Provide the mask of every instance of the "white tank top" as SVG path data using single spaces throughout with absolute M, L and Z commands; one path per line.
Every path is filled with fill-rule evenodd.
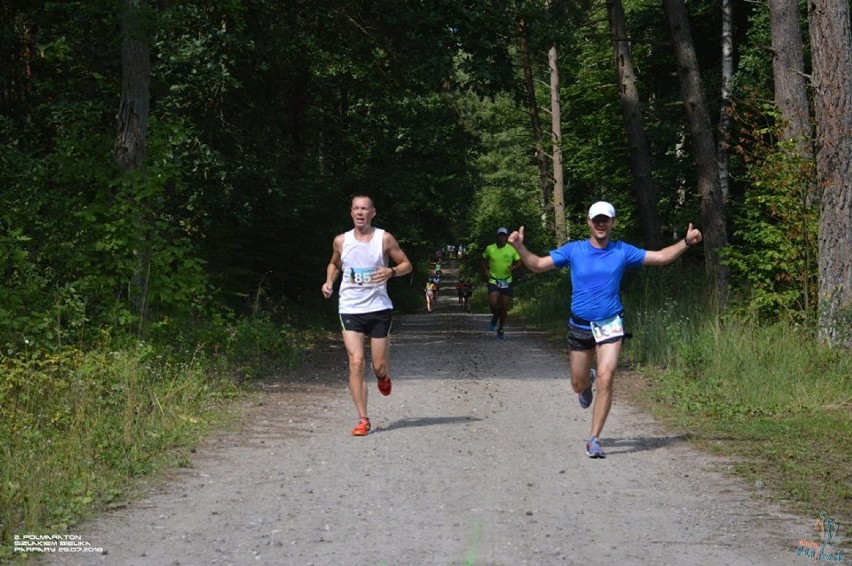
M 392 309 L 393 305 L 387 293 L 386 283 L 371 283 L 371 277 L 379 267 L 387 267 L 383 251 L 383 242 L 384 230 L 375 227 L 370 242 L 359 242 L 355 237 L 354 229 L 345 233 L 341 257 L 342 280 L 339 291 L 339 312 L 343 314 L 360 314 Z

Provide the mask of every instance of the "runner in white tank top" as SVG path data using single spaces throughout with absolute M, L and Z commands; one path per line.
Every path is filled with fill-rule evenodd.
M 412 265 L 394 237 L 390 233 L 372 226 L 376 211 L 371 198 L 366 196 L 353 197 L 351 212 L 354 229 L 335 237 L 322 294 L 329 299 L 334 291 L 334 282 L 343 273 L 340 291 L 339 309 L 343 338 L 349 361 L 349 388 L 360 420 L 352 432 L 355 437 L 370 433 L 371 424 L 367 414 L 367 387 L 364 377 L 366 368 L 364 338 L 370 337 L 372 365 L 380 393 L 390 395 L 392 383 L 389 374 L 389 337 L 391 322 L 392 304 L 387 293 L 387 281 L 396 276 L 406 275 L 412 271 Z M 389 259 L 396 264 L 389 268 Z
M 345 232 L 341 256 L 342 268 L 342 278 L 339 291 L 339 312 L 360 314 L 392 309 L 393 305 L 388 295 L 386 283 L 378 280 L 377 273 L 379 269 L 388 267 L 383 249 L 384 230 L 374 227 L 371 239 L 365 242 L 357 240 L 355 229 Z

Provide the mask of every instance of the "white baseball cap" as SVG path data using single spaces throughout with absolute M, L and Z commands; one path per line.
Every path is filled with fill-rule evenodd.
M 598 201 L 591 206 L 589 210 L 588 217 L 590 219 L 597 217 L 595 216 L 603 215 L 612 218 L 616 218 L 616 213 L 613 205 L 608 202 L 604 201 Z
M 498 228 L 497 232 L 498 236 L 500 234 L 504 234 L 508 235 L 508 229 L 505 227 L 501 227 L 499 228 Z

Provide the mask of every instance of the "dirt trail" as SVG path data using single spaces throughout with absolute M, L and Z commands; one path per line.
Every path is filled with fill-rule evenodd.
M 261 401 L 247 411 L 244 431 L 216 436 L 199 448 L 190 468 L 175 471 L 171 480 L 146 498 L 74 531 L 92 546 L 105 548 L 106 554 L 53 555 L 50 564 L 167 565 L 537 565 L 596 564 L 804 565 L 807 559 L 795 555 L 799 539 L 813 540 L 812 518 L 792 517 L 756 499 L 742 483 L 725 474 L 727 462 L 698 453 L 617 396 L 602 439 L 608 458 L 592 461 L 583 452 L 591 414 L 580 409 L 567 379 L 567 356 L 533 329 L 520 327 L 510 318 L 504 342 L 487 331 L 488 316 L 464 314 L 457 303 L 450 269 L 436 312 L 397 318 L 391 348 L 394 393 L 385 399 L 371 386 L 368 407 L 376 432 L 360 439 L 349 436 L 356 417 L 346 386 L 345 353 L 337 340 L 295 378 L 270 384 Z

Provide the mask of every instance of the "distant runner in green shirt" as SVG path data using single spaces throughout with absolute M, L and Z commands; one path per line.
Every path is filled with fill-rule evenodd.
M 512 270 L 522 265 L 520 256 L 513 246 L 507 246 L 508 230 L 504 226 L 497 229 L 496 242 L 487 246 L 482 254 L 482 269 L 487 282 L 490 309 L 492 314 L 489 330 L 492 331 L 496 330 L 498 339 L 504 339 L 504 328 L 513 293 L 512 284 Z

